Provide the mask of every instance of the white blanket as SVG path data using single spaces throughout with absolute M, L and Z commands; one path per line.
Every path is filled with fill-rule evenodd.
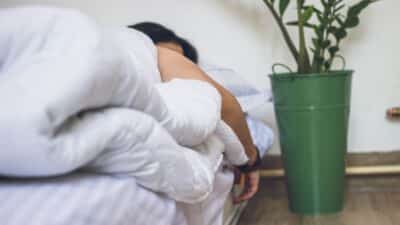
M 148 39 L 138 32 L 125 30 L 103 29 L 87 17 L 73 10 L 33 7 L 0 10 L 0 21 L 5 21 L 0 28 L 0 101 L 2 105 L 0 112 L 0 174 L 8 176 L 31 177 L 60 175 L 82 168 L 93 171 L 133 176 L 138 183 L 152 190 L 165 193 L 175 200 L 189 203 L 203 201 L 212 190 L 215 173 L 222 160 L 222 152 L 226 149 L 229 157 L 233 163 L 244 163 L 247 159 L 240 144 L 236 146 L 237 140 L 232 131 L 224 126 L 220 119 L 220 96 L 214 88 L 200 81 L 176 80 L 167 84 L 156 84 L 159 78 L 155 48 Z M 34 16 L 34 20 L 27 19 Z M 226 148 L 225 144 L 233 148 Z

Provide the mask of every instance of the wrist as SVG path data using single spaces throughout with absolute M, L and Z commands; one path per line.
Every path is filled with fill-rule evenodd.
M 247 155 L 249 159 L 250 160 L 246 163 L 251 166 L 251 165 L 255 165 L 254 164 L 257 160 L 259 156 L 259 153 L 256 147 L 252 145 L 248 148 Z
M 262 160 L 260 156 L 259 152 L 254 146 L 255 152 L 254 151 L 255 156 L 251 156 L 256 158 L 254 159 L 249 160 L 246 164 L 236 167 L 243 173 L 247 173 L 259 170 L 261 168 Z

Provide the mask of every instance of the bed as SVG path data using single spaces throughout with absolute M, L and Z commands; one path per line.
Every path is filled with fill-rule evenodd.
M 156 52 L 146 50 L 142 35 L 122 30 L 102 30 L 91 19 L 74 11 L 45 8 L 23 8 L 0 11 L 0 17 L 10 22 L 0 28 L 0 46 L 7 50 L 0 58 L 4 61 L 0 68 L 0 99 L 5 110 L 0 111 L 0 174 L 10 177 L 39 177 L 48 176 L 53 178 L 20 179 L 0 178 L 0 225 L 7 225 L 103 225 L 216 225 L 234 223 L 242 206 L 224 206 L 229 200 L 233 177 L 232 172 L 221 165 L 223 149 L 225 156 L 241 144 L 236 145 L 231 148 L 222 144 L 223 136 L 218 135 L 220 108 L 220 96 L 213 87 L 198 81 L 177 81 L 154 84 L 147 75 L 152 74 L 159 78 L 156 62 Z M 239 150 L 245 156 L 232 165 L 240 165 L 248 159 L 243 150 Z M 36 20 L 26 21 L 27 15 L 35 15 Z M 70 172 L 83 168 L 91 170 L 84 172 Z M 232 140 L 238 141 L 232 130 Z M 176 202 L 196 202 L 194 205 Z M 182 146 L 194 146 L 190 150 Z

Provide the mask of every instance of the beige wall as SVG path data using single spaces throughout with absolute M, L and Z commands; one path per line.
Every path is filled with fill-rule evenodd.
M 125 25 L 145 20 L 162 22 L 174 29 L 180 34 L 189 38 L 199 49 L 201 56 L 210 61 L 233 68 L 249 81 L 261 88 L 270 87 L 267 75 L 273 62 L 292 62 L 275 25 L 261 0 L 250 1 L 246 0 L 118 0 L 55 0 L 51 1 L 29 0 L 0 0 L 0 8 L 22 4 L 47 4 L 78 8 L 96 18 L 99 22 L 109 25 Z M 363 15 L 361 26 L 352 32 L 351 36 L 344 46 L 347 50 L 342 53 L 347 57 L 348 67 L 357 71 L 354 78 L 353 94 L 352 99 L 353 105 L 350 123 L 350 134 L 349 147 L 351 151 L 364 152 L 379 150 L 385 151 L 400 150 L 400 122 L 388 122 L 384 117 L 386 108 L 396 105 L 400 105 L 400 60 L 398 56 L 400 52 L 400 14 L 398 10 L 400 6 L 400 1 L 392 0 L 385 0 L 372 7 Z M 266 122 L 275 128 L 275 122 L 272 112 L 272 105 L 256 110 L 256 114 L 262 116 Z M 272 152 L 279 153 L 277 144 Z M 288 13 L 293 13 L 293 7 Z

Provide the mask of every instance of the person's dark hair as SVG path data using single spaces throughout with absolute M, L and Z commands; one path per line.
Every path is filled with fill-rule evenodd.
M 156 44 L 162 42 L 172 42 L 177 44 L 181 46 L 183 50 L 185 58 L 186 57 L 195 63 L 199 62 L 198 61 L 198 54 L 196 48 L 188 41 L 184 39 L 179 36 L 173 31 L 160 24 L 152 22 L 143 22 L 128 26 L 130 28 L 135 29 L 144 33 Z

